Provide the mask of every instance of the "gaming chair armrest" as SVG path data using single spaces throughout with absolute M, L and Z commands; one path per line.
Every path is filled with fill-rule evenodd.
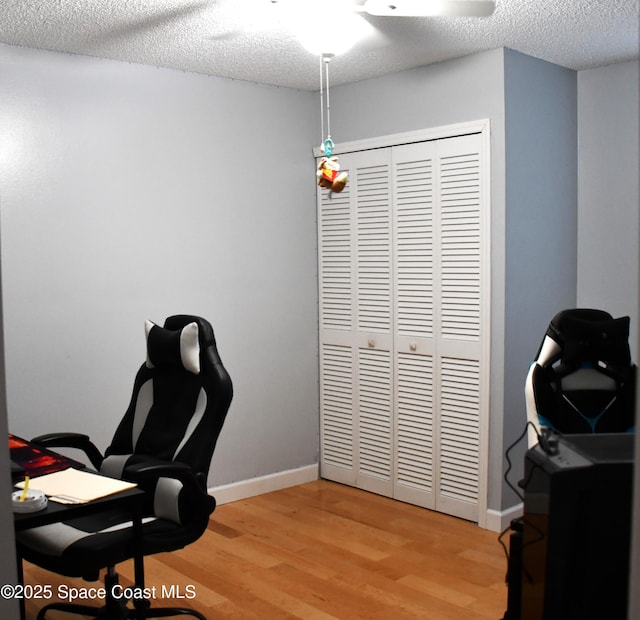
M 171 478 L 179 480 L 192 498 L 200 498 L 210 515 L 216 507 L 215 499 L 207 493 L 206 486 L 206 477 L 202 474 L 197 474 L 187 465 L 183 463 L 172 461 L 155 461 L 157 462 L 141 463 L 135 464 L 127 467 L 124 474 L 125 478 L 133 482 L 141 483 L 151 480 L 156 480 L 160 478 Z
M 195 488 L 201 492 L 205 490 L 198 480 L 197 476 L 189 466 L 183 463 L 171 461 L 161 462 L 141 463 L 128 466 L 125 471 L 125 478 L 134 482 L 140 482 L 157 479 L 163 477 L 176 479 L 183 483 L 184 486 Z
M 71 432 L 59 432 L 44 434 L 36 437 L 31 440 L 34 443 L 49 448 L 61 447 L 78 449 L 83 451 L 95 468 L 99 469 L 104 458 L 98 449 L 86 434 Z

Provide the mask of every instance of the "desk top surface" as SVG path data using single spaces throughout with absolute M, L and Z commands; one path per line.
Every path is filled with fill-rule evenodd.
M 17 531 L 87 515 L 107 509 L 118 507 L 130 507 L 133 514 L 139 510 L 144 492 L 137 488 L 118 492 L 89 502 L 76 504 L 63 504 L 49 501 L 45 509 L 29 513 L 14 513 L 14 526 Z M 58 453 L 41 447 L 19 437 L 9 434 L 9 443 L 11 460 L 24 467 L 22 475 L 13 477 L 14 484 L 24 479 L 24 474 L 33 475 L 40 475 L 67 468 L 72 466 L 81 470 L 85 465 Z
M 107 509 L 125 506 L 130 508 L 133 514 L 140 508 L 144 492 L 136 487 L 110 495 L 90 502 L 79 504 L 62 504 L 50 501 L 44 510 L 28 513 L 14 513 L 14 526 L 17 531 L 87 515 Z

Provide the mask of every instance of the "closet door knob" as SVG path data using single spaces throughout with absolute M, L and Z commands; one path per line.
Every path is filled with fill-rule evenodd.
M 409 347 L 410 351 L 414 352 L 417 351 L 417 344 L 415 343 L 410 343 Z
M 374 339 L 370 339 L 369 338 L 368 343 L 369 348 L 375 348 L 376 344 L 376 342 Z

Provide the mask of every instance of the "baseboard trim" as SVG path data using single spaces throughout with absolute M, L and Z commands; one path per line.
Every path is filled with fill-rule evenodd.
M 315 464 L 290 470 L 219 486 L 209 488 L 208 492 L 215 497 L 218 505 L 224 504 L 260 495 L 266 493 L 314 481 L 319 478 L 319 464 Z
M 218 505 L 229 503 L 294 486 L 314 481 L 319 479 L 319 464 L 315 464 L 298 468 L 219 486 L 209 488 L 208 492 L 215 497 Z M 497 532 L 501 532 L 508 528 L 511 520 L 523 515 L 523 504 L 521 503 L 501 511 L 487 509 L 485 529 Z
M 497 532 L 501 532 L 508 528 L 511 521 L 523 515 L 523 504 L 520 503 L 503 511 L 499 511 L 488 509 L 486 515 L 486 529 Z

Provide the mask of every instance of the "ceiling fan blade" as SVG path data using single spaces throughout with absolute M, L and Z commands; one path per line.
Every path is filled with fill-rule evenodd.
M 457 17 L 484 17 L 489 16 L 494 12 L 495 2 L 491 0 L 375 0 L 367 0 L 364 5 L 364 11 L 372 15 L 381 16 L 424 17 L 434 16 Z
M 100 32 L 92 35 L 90 41 L 90 45 L 103 44 L 112 44 L 118 41 L 138 36 L 145 36 L 146 33 L 165 28 L 169 28 L 183 20 L 195 19 L 210 8 L 210 3 L 206 0 L 193 0 L 183 6 L 156 11 L 145 17 L 138 17 L 133 9 L 128 18 L 122 18 L 122 27 L 114 23 L 113 26 L 103 25 Z

